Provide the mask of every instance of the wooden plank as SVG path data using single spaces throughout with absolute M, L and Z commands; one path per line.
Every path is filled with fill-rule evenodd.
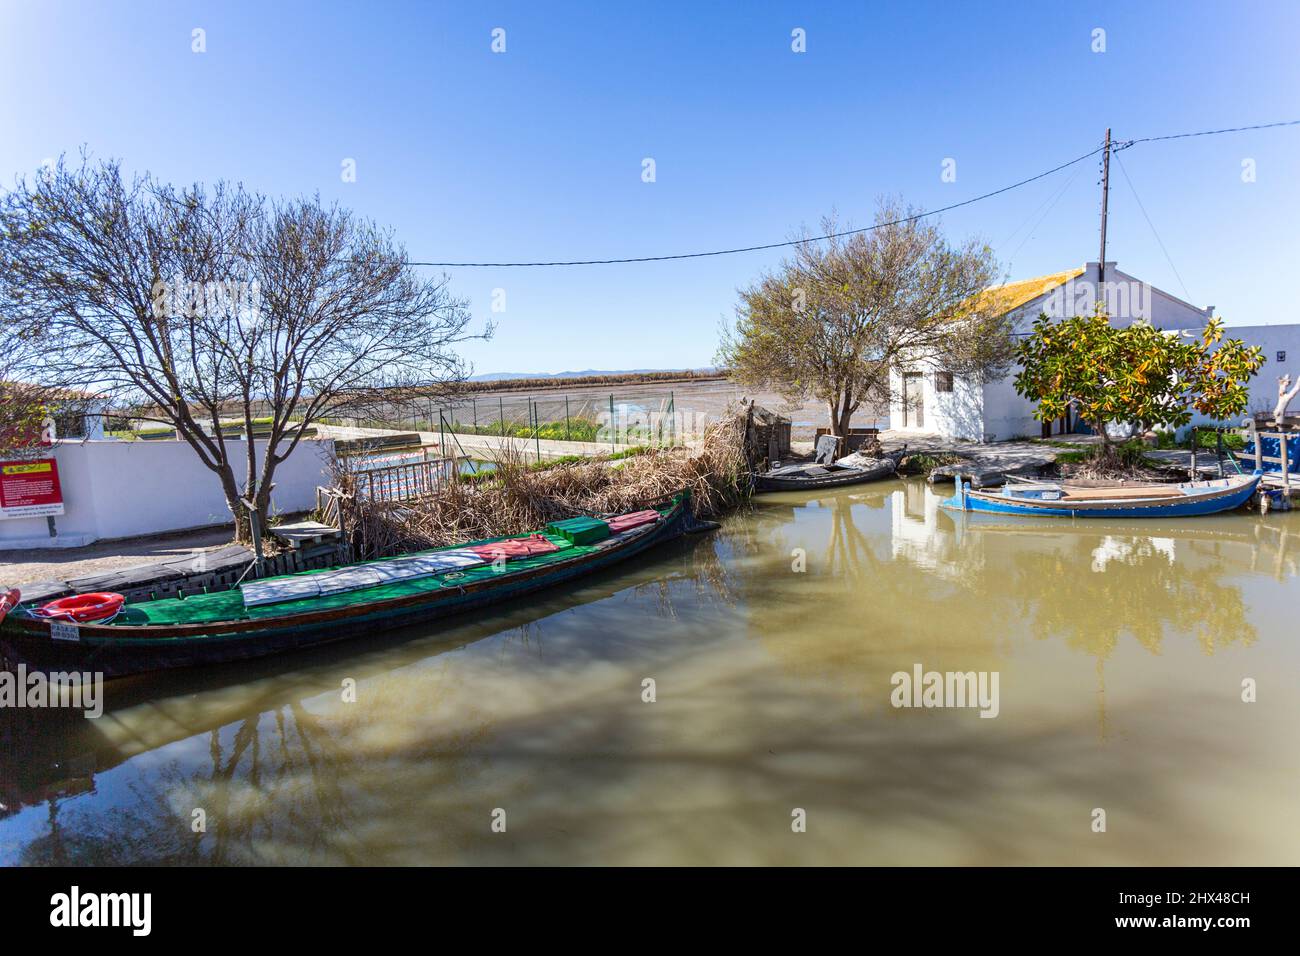
M 1126 488 L 1071 488 L 1065 487 L 1066 493 L 1061 500 L 1105 500 L 1112 499 L 1173 498 L 1185 497 L 1183 492 L 1173 486 L 1167 489 L 1134 487 Z

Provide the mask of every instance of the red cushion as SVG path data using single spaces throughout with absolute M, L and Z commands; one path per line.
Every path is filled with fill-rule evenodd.
M 618 533 L 655 522 L 661 517 L 658 511 L 652 510 L 642 510 L 613 518 L 608 523 L 611 533 Z
M 558 551 L 558 546 L 540 535 L 534 534 L 524 538 L 510 539 L 472 546 L 466 549 L 492 561 L 499 555 L 503 555 L 508 559 L 524 557 Z

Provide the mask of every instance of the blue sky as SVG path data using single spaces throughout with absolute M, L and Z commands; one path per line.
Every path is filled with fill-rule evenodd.
M 936 209 L 1035 174 L 1098 146 L 1108 124 L 1121 139 L 1300 118 L 1300 3 L 1114 3 L 492 3 L 4 2 L 0 2 L 0 183 L 82 146 L 177 183 L 234 179 L 271 194 L 319 193 L 393 228 L 413 258 L 446 261 L 563 259 L 668 254 L 780 241 L 832 210 L 854 225 L 866 225 L 881 194 Z M 1240 324 L 1300 321 L 1292 290 L 1300 215 L 1300 127 L 1141 145 L 1119 154 L 1174 265 L 1166 259 L 1119 168 L 1113 169 L 1109 254 L 1123 269 Z M 720 322 L 732 318 L 737 289 L 780 260 L 780 253 L 757 253 L 682 262 L 546 269 L 450 269 L 453 290 L 469 299 L 478 320 L 497 319 L 496 339 L 465 349 L 479 372 L 700 366 L 711 362 Z M 982 236 L 993 245 L 1011 279 L 1058 271 L 1098 255 L 1098 165 L 1090 161 L 1019 190 L 943 216 L 950 237 Z M 506 30 L 506 53 L 491 52 L 491 30 Z M 806 30 L 807 53 L 791 52 L 794 28 Z M 206 30 L 206 53 L 190 51 L 195 27 Z M 941 182 L 942 162 L 956 160 L 956 182 Z M 641 181 L 645 157 L 656 160 L 656 182 Z M 1095 28 L 1106 30 L 1106 52 L 1091 52 Z M 356 182 L 342 182 L 343 160 L 356 160 Z M 505 312 L 490 313 L 496 288 L 505 289 Z M 1241 181 L 1246 159 L 1254 160 L 1255 182 Z

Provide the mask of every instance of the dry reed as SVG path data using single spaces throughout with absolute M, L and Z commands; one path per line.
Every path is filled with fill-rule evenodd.
M 495 471 L 487 479 L 448 481 L 437 493 L 402 501 L 369 500 L 359 495 L 357 478 L 344 471 L 335 477 L 341 524 L 359 559 L 383 557 L 412 551 L 534 531 L 555 520 L 580 515 L 609 516 L 660 502 L 684 490 L 690 491 L 693 513 L 698 517 L 714 516 L 740 504 L 749 492 L 745 413 L 733 411 L 706 431 L 697 448 L 653 451 L 616 461 L 604 456 L 538 470 L 527 465 L 524 443 L 507 443 L 494 459 Z

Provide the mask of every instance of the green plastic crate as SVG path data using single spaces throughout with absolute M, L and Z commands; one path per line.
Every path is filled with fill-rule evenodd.
M 577 517 L 560 521 L 553 522 L 547 526 L 547 531 L 560 536 L 576 545 L 585 545 L 594 543 L 608 537 L 610 533 L 608 524 L 598 519 L 587 517 Z

